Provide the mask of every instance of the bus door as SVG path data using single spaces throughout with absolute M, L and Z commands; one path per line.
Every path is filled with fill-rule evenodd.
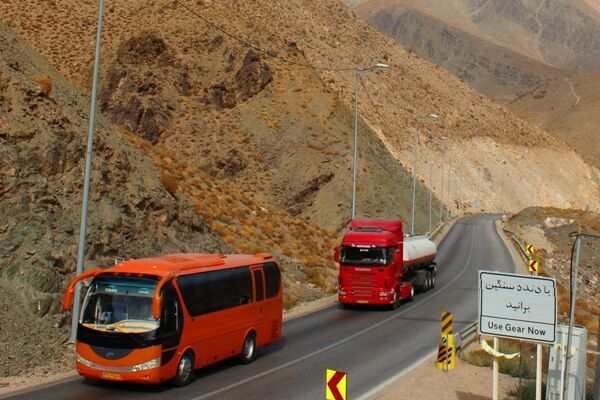
M 183 315 L 178 296 L 171 281 L 162 288 L 162 299 L 161 336 L 163 349 L 162 356 L 161 365 L 165 364 L 171 360 L 175 354 L 180 342 L 183 326 Z

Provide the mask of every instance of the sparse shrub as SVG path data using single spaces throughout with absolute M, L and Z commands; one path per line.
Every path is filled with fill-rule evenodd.
M 177 179 L 171 175 L 167 174 L 162 174 L 160 178 L 160 180 L 163 185 L 168 192 L 174 197 L 179 187 L 179 185 Z
M 44 74 L 40 74 L 35 76 L 34 76 L 33 80 L 39 84 L 40 88 L 40 95 L 44 96 L 45 97 L 49 97 L 50 94 L 52 90 L 52 81 L 50 77 L 48 75 Z
M 534 400 L 536 392 L 535 381 L 527 381 L 521 386 L 520 391 L 518 385 L 515 386 L 508 391 L 508 395 L 515 399 L 524 400 Z M 546 398 L 546 387 L 545 383 L 542 383 L 542 398 Z

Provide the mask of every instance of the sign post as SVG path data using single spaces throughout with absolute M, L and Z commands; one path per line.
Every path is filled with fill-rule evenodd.
M 554 343 L 556 339 L 556 279 L 534 276 L 512 274 L 479 270 L 479 334 L 494 336 L 494 346 L 496 347 L 497 337 L 502 337 L 537 342 L 536 395 L 537 400 L 541 399 L 541 343 Z M 493 394 L 497 395 L 496 382 L 497 377 L 494 375 L 493 388 Z

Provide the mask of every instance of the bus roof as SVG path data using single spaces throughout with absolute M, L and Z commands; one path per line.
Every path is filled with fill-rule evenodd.
M 207 254 L 179 253 L 150 258 L 126 260 L 102 272 L 111 273 L 120 273 L 145 274 L 163 276 L 169 273 L 182 273 L 199 272 L 237 267 L 258 264 L 273 261 L 273 257 L 269 254 L 262 253 L 253 255 L 239 254 Z

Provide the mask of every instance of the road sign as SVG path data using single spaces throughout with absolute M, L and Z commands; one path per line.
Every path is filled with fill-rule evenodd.
M 539 271 L 539 262 L 533 259 L 529 259 L 528 265 L 530 274 L 531 273 L 535 273 Z
M 536 249 L 535 248 L 532 244 L 527 244 L 526 246 L 526 250 L 529 255 L 533 255 L 534 254 Z
M 346 400 L 346 392 L 347 380 L 346 373 L 344 372 L 327 369 L 326 374 L 326 400 Z
M 556 283 L 554 279 L 543 277 L 511 274 L 479 270 L 479 330 L 481 334 L 548 343 L 555 343 L 556 321 Z

